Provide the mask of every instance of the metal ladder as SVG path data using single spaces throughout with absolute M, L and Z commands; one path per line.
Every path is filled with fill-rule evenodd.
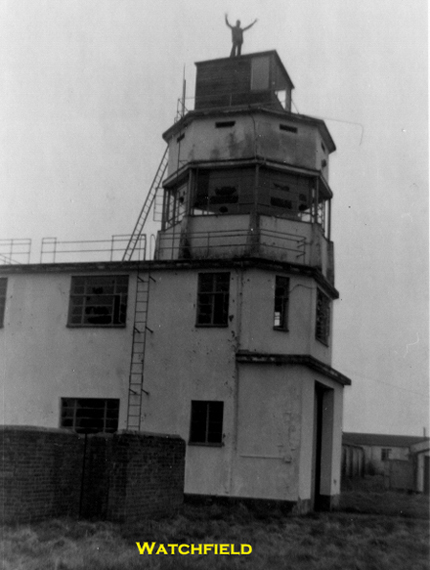
M 148 311 L 150 282 L 153 278 L 149 274 L 141 275 L 138 272 L 136 283 L 135 308 L 135 313 L 133 329 L 132 350 L 130 367 L 127 418 L 127 430 L 139 431 L 141 424 L 142 401 L 143 393 L 149 394 L 143 387 L 144 375 L 144 361 L 147 331 L 153 332 L 147 326 L 147 315 Z
M 143 393 L 148 394 L 144 387 L 144 363 L 147 331 L 153 332 L 147 326 L 147 319 L 149 302 L 150 282 L 152 278 L 149 272 L 142 272 L 138 266 L 136 281 L 135 306 L 132 340 L 132 346 L 129 379 L 129 387 L 127 417 L 127 430 L 139 431 L 141 426 L 142 405 Z M 168 146 L 164 153 L 149 191 L 123 256 L 123 261 L 129 261 L 131 258 L 139 239 L 151 208 L 154 202 L 157 192 L 161 187 L 161 183 L 167 167 L 168 159 Z
M 137 243 L 147 219 L 148 215 L 157 193 L 161 185 L 168 163 L 168 148 L 167 146 L 155 176 L 145 200 L 134 228 L 123 255 L 122 261 L 129 261 L 131 258 L 136 247 Z

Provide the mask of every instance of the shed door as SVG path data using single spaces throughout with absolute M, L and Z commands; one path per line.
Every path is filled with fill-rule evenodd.
M 430 494 L 430 456 L 425 456 L 424 459 L 424 493 L 426 494 Z

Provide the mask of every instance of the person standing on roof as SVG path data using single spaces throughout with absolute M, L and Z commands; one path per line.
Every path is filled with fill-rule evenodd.
M 231 52 L 229 57 L 240 56 L 241 54 L 241 49 L 243 42 L 243 32 L 251 28 L 257 21 L 256 19 L 248 26 L 244 28 L 239 27 L 241 23 L 238 19 L 235 26 L 231 26 L 228 21 L 228 16 L 226 12 L 225 17 L 226 24 L 232 31 L 232 43 L 233 43 Z

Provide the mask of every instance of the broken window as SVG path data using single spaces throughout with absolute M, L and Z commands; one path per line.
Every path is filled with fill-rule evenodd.
M 198 277 L 197 323 L 197 325 L 210 326 L 226 326 L 228 322 L 229 293 L 230 273 L 201 273 Z
M 253 203 L 255 183 L 255 168 L 239 168 L 235 169 L 215 170 L 198 170 L 196 178 L 196 184 L 193 202 L 193 215 L 208 214 L 223 214 L 240 213 L 242 210 L 240 205 Z
M 320 341 L 328 345 L 329 341 L 330 331 L 330 299 L 318 288 L 317 293 L 316 325 L 316 338 Z
M 188 442 L 198 444 L 222 444 L 223 428 L 223 402 L 215 401 L 191 401 L 191 415 L 190 438 Z
M 180 222 L 183 218 L 186 212 L 186 197 L 188 186 L 188 182 L 186 181 L 180 185 L 172 188 L 165 189 L 164 198 L 164 225 L 166 229 Z
M 106 327 L 125 326 L 126 320 L 127 299 L 128 293 L 128 275 L 92 276 L 72 277 L 68 324 L 70 326 Z
M 61 427 L 71 429 L 79 433 L 111 433 L 116 432 L 118 428 L 119 408 L 119 399 L 74 398 L 61 398 Z
M 3 327 L 4 322 L 4 318 L 6 301 L 7 279 L 8 278 L 0 278 L 0 327 Z
M 311 221 L 311 178 L 294 174 L 261 168 L 259 179 L 259 189 L 258 202 L 260 211 L 272 215 L 309 222 Z
M 275 285 L 274 315 L 274 328 L 282 330 L 288 330 L 288 314 L 289 292 L 289 278 L 286 277 L 276 276 Z

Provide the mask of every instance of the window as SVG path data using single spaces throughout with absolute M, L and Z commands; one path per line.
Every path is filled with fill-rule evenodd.
M 225 121 L 221 122 L 216 122 L 215 125 L 216 128 L 225 128 L 232 127 L 235 125 L 235 121 Z
M 317 299 L 316 322 L 316 338 L 322 342 L 328 345 L 330 332 L 330 300 L 322 291 L 318 289 L 317 292 Z
M 6 301 L 7 279 L 8 278 L 0 278 L 0 327 L 3 327 Z
M 261 212 L 292 219 L 295 219 L 307 222 L 311 221 L 312 179 L 308 177 L 261 168 L 259 176 L 259 194 L 258 199 Z M 270 207 L 266 210 L 266 206 Z
M 381 460 L 384 461 L 389 460 L 391 455 L 391 451 L 393 451 L 389 448 L 382 448 L 381 451 Z
M 169 228 L 178 223 L 182 220 L 185 214 L 186 202 L 186 198 L 188 187 L 188 180 L 186 180 L 179 185 L 171 188 L 165 189 L 164 196 L 164 218 L 165 228 Z
M 299 130 L 295 127 L 289 126 L 290 125 L 280 124 L 279 126 L 281 130 L 293 133 L 297 133 L 298 131 Z
M 125 326 L 126 320 L 127 299 L 128 287 L 128 276 L 122 275 L 120 276 L 96 276 L 72 277 L 68 325 L 73 326 L 106 327 Z
M 191 416 L 190 443 L 214 445 L 218 445 L 222 444 L 223 416 L 223 402 L 215 401 L 191 401 Z
M 288 330 L 288 314 L 289 292 L 289 278 L 286 277 L 276 276 L 275 287 L 274 316 L 274 328 L 281 330 Z
M 228 322 L 229 293 L 230 273 L 201 273 L 198 277 L 197 323 L 197 325 L 210 326 L 227 326 Z
M 61 398 L 61 427 L 71 429 L 79 433 L 99 433 L 97 432 L 112 433 L 118 430 L 119 404 L 119 399 L 71 398 Z

